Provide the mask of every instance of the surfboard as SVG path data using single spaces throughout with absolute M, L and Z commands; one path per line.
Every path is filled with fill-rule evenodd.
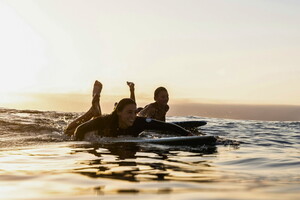
M 205 121 L 180 121 L 176 122 L 171 122 L 173 123 L 187 129 L 193 128 L 197 128 L 197 127 L 206 125 L 208 123 Z
M 154 144 L 173 145 L 183 145 L 187 146 L 194 145 L 205 145 L 203 144 L 211 145 L 215 144 L 217 139 L 213 136 L 178 136 L 180 137 L 175 137 L 157 138 L 153 138 L 155 139 L 149 138 L 142 138 L 130 139 L 126 139 L 114 140 L 114 142 L 127 143 L 150 143 Z

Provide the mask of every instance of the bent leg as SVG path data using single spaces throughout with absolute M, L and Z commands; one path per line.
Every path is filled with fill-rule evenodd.
M 64 133 L 68 135 L 69 136 L 73 135 L 77 127 L 83 123 L 90 120 L 94 115 L 94 113 L 92 107 L 86 112 L 86 113 L 81 116 L 70 123 L 65 130 Z
M 98 117 L 102 115 L 102 113 L 100 105 L 100 94 L 102 90 L 102 84 L 98 81 L 96 80 L 94 84 L 93 93 L 92 107 L 94 115 L 93 117 Z
M 98 117 L 102 115 L 100 104 L 100 95 L 102 88 L 102 84 L 98 81 L 96 80 L 94 84 L 93 92 L 93 96 L 92 105 L 90 109 L 84 114 L 70 123 L 65 130 L 64 133 L 70 136 L 73 135 L 77 127 L 83 123 L 89 121 L 90 119 Z

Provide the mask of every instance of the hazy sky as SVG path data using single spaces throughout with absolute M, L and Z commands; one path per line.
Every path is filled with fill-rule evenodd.
M 8 93 L 90 93 L 95 79 L 100 80 L 104 85 L 102 98 L 111 95 L 129 95 L 125 80 L 135 81 L 137 98 L 147 97 L 152 98 L 154 89 L 159 86 L 167 87 L 172 99 L 186 99 L 197 102 L 268 104 L 287 104 L 300 105 L 300 1 L 294 0 L 127 0 L 0 0 L 0 65 L 1 69 L 0 90 L 2 101 L 11 100 Z

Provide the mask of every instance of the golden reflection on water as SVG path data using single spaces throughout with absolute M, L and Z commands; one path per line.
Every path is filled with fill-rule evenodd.
M 272 188 L 275 183 L 263 177 L 252 177 L 251 173 L 241 173 L 241 169 L 236 171 L 218 164 L 230 160 L 234 160 L 235 150 L 225 147 L 218 147 L 223 150 L 219 153 L 216 147 L 205 149 L 191 149 L 181 150 L 174 148 L 165 148 L 160 146 L 112 145 L 94 145 L 86 143 L 63 143 L 58 145 L 37 146 L 25 149 L 6 151 L 0 151 L 0 199 L 46 199 L 50 197 L 72 199 L 77 198 L 90 199 L 100 195 L 102 199 L 110 199 L 114 197 L 118 199 L 129 198 L 155 199 L 157 198 L 164 199 L 164 195 L 168 195 L 168 199 L 194 199 L 198 197 L 202 199 L 214 199 L 218 198 L 231 199 L 280 199 L 280 194 L 276 196 L 274 192 L 266 192 L 267 188 Z M 295 192 L 289 195 L 293 199 L 297 193 Z M 280 181 L 276 183 L 280 186 Z
M 88 166 L 82 169 L 75 170 L 75 172 L 93 178 L 102 178 L 118 180 L 124 180 L 132 182 L 161 181 L 184 181 L 207 182 L 212 182 L 216 178 L 213 176 L 214 172 L 208 161 L 207 163 L 203 157 L 200 163 L 199 158 L 189 162 L 188 157 L 192 155 L 202 156 L 202 152 L 190 153 L 181 156 L 179 151 L 169 151 L 158 149 L 156 150 L 144 148 L 135 145 L 125 146 L 119 146 L 109 145 L 105 147 L 109 150 L 109 153 L 89 150 L 88 152 L 99 157 L 96 159 L 83 162 Z M 212 148 L 209 153 L 213 153 L 216 148 Z M 176 157 L 184 159 L 179 161 Z M 98 167 L 98 171 L 94 170 Z

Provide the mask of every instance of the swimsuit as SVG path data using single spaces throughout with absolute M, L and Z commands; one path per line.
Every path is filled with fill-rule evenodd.
M 120 135 L 137 137 L 142 131 L 147 130 L 156 130 L 169 131 L 171 132 L 186 136 L 190 132 L 181 127 L 177 125 L 170 123 L 166 123 L 161 121 L 155 120 L 149 118 L 141 117 L 136 117 L 135 121 L 134 121 L 133 125 L 125 129 L 117 128 L 110 127 L 110 121 L 109 116 L 105 116 L 103 117 L 99 117 L 83 124 L 78 127 L 75 133 L 75 139 L 79 140 L 83 140 L 84 138 L 85 133 L 93 131 L 97 131 L 97 134 L 101 136 L 115 137 Z

